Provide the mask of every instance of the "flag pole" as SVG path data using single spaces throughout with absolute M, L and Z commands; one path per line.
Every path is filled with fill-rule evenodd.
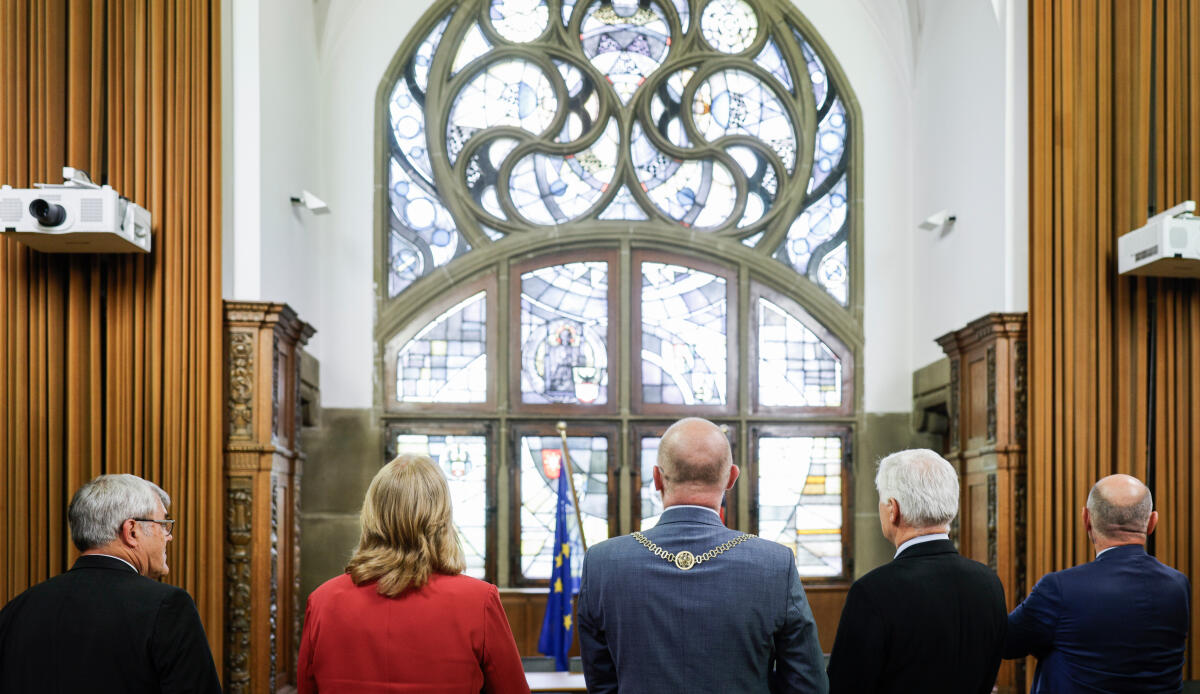
M 567 424 L 563 421 L 559 421 L 555 426 L 561 437 L 563 460 L 563 464 L 559 469 L 566 472 L 568 484 L 571 494 L 580 535 L 581 546 L 586 553 L 587 547 L 577 495 L 573 479 L 571 458 L 569 454 L 566 434 Z

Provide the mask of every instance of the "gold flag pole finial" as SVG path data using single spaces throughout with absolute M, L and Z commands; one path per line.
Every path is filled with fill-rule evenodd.
M 573 481 L 572 464 L 568 449 L 567 436 L 567 425 L 565 421 L 559 421 L 555 426 L 560 435 L 562 446 L 562 463 L 560 467 L 560 474 L 566 473 L 568 484 L 572 498 L 579 529 L 581 545 L 584 551 L 588 550 L 575 486 Z

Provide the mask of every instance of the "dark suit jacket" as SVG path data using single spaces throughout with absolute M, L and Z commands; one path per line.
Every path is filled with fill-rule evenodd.
M 672 692 L 826 692 L 827 686 L 815 624 L 789 549 L 761 538 L 750 539 L 685 572 L 655 554 L 627 534 L 590 547 L 585 556 L 577 611 L 583 666 L 589 692 L 653 693 Z M 715 513 L 703 509 L 671 507 L 645 536 L 668 552 L 687 550 L 697 556 L 741 534 L 724 527 Z
M 1010 616 L 1004 656 L 1009 658 L 1033 655 L 1039 659 L 1032 692 L 1036 693 L 1081 692 L 1139 693 L 1180 692 L 1189 616 L 1190 587 L 1186 576 L 1149 556 L 1142 545 L 1128 545 L 1111 548 L 1087 564 L 1045 575 Z
M 70 571 L 28 589 L 0 610 L 0 692 L 13 694 L 31 692 L 51 694 L 85 692 L 157 693 L 198 692 L 220 692 L 219 680 L 201 622 L 191 597 L 182 589 L 143 577 L 122 561 L 108 557 L 90 555 L 80 557 Z
M 891 562 L 867 573 L 852 585 L 843 610 L 828 669 L 831 692 L 851 694 L 894 693 L 950 694 L 987 693 L 992 689 L 999 666 L 1006 625 L 1006 609 L 1003 587 L 995 573 L 984 565 L 960 556 L 949 540 L 934 540 L 910 546 Z

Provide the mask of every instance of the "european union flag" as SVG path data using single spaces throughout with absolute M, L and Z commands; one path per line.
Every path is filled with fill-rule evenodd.
M 568 523 L 570 504 L 567 476 L 570 472 L 570 462 L 564 455 L 559 468 L 556 511 L 554 564 L 550 580 L 550 589 L 538 647 L 540 653 L 554 656 L 557 671 L 567 671 L 569 667 L 568 652 L 571 646 L 573 630 L 573 614 L 572 597 L 578 590 L 578 582 L 573 577 L 571 569 L 571 543 Z

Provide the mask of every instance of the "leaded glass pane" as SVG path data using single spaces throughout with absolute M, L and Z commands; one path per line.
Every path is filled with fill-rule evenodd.
M 816 154 L 812 173 L 807 190 L 810 194 L 815 190 L 832 174 L 838 169 L 845 152 L 847 125 L 844 108 L 840 98 L 834 99 L 825 115 L 819 123 L 814 142 Z
M 823 288 L 841 304 L 847 304 L 849 276 L 847 254 L 846 255 L 847 245 L 843 240 L 834 250 L 824 257 L 817 269 L 817 278 L 819 285 Z
M 535 154 L 524 157 L 515 165 L 510 183 L 510 192 L 513 202 L 524 217 L 536 223 L 547 224 L 562 223 L 580 216 L 598 202 L 599 198 L 608 188 L 615 173 L 619 133 L 615 119 L 610 119 L 606 132 L 590 147 L 577 154 L 558 156 Z
M 397 402 L 432 403 L 470 403 L 485 402 L 487 398 L 487 376 L 486 333 L 487 327 L 486 292 L 479 292 L 437 317 L 398 350 L 396 357 L 396 383 L 395 398 Z
M 831 407 L 840 405 L 842 397 L 842 363 L 835 353 L 797 318 L 776 304 L 764 298 L 758 298 L 758 374 L 759 402 L 760 406 Z
M 563 458 L 561 436 L 522 436 L 520 447 L 521 482 L 520 499 L 521 547 L 520 565 L 525 579 L 548 579 L 551 575 L 555 525 L 555 508 L 557 496 L 557 481 Z M 567 441 L 576 492 L 579 498 L 579 508 L 587 541 L 593 544 L 608 538 L 608 438 L 601 436 L 568 436 Z M 577 527 L 575 519 L 569 516 L 569 522 L 573 528 Z M 573 537 L 577 537 L 577 530 L 572 530 Z
M 642 262 L 641 312 L 642 334 L 641 356 L 643 402 L 650 404 L 698 405 L 720 405 L 726 403 L 727 321 L 726 283 L 724 278 L 683 266 L 650 262 Z
M 450 212 L 441 204 L 440 199 L 411 177 L 408 171 L 394 158 L 390 168 L 389 200 L 392 224 L 389 239 L 390 264 L 389 269 L 389 296 L 395 296 L 414 281 L 434 268 L 447 264 L 452 259 L 469 251 L 471 247 L 458 231 Z
M 809 276 L 814 256 L 818 261 L 833 248 L 826 247 L 834 237 L 844 238 L 848 212 L 846 179 L 844 175 L 823 195 L 799 215 L 789 228 L 785 247 L 788 262 L 799 272 Z
M 842 440 L 838 437 L 791 436 L 787 437 L 761 437 L 757 445 L 759 535 L 789 547 L 794 552 L 798 571 L 801 576 L 838 576 L 843 572 L 842 549 Z
M 709 160 L 681 160 L 670 157 L 658 150 L 638 124 L 632 130 L 633 143 L 631 153 L 636 175 L 652 201 L 663 213 L 686 226 L 709 228 L 717 226 L 729 218 L 736 203 L 736 191 L 733 177 L 723 164 Z
M 477 24 L 472 24 L 461 42 L 451 69 L 451 74 L 457 74 L 474 59 L 487 53 L 492 47 L 491 43 Z
M 793 84 L 790 72 L 779 49 L 774 40 L 768 40 L 763 49 L 755 59 L 756 63 L 776 77 L 788 92 L 792 92 Z
M 486 548 L 486 519 L 487 439 L 483 436 L 400 434 L 395 439 L 396 453 L 428 455 L 439 467 L 447 479 L 450 490 L 453 520 L 461 541 L 466 561 L 466 574 L 482 579 L 484 575 Z
M 608 264 L 604 262 L 575 262 L 540 268 L 521 275 L 521 389 L 523 402 L 598 405 L 607 403 L 607 388 L 609 364 L 607 339 L 608 321 Z
M 622 103 L 627 103 L 649 75 L 665 61 L 671 44 L 670 31 L 665 17 L 656 5 L 650 4 L 644 7 L 638 3 L 625 0 L 614 0 L 610 3 L 594 3 L 587 11 L 581 27 L 580 40 L 584 55 L 609 81 Z
M 657 460 L 657 449 L 662 437 L 642 437 L 639 448 L 641 480 L 640 497 L 641 514 L 640 529 L 644 531 L 656 525 L 664 511 L 661 495 L 654 487 L 653 470 Z
M 693 108 L 693 117 L 698 130 L 710 142 L 727 135 L 748 135 L 767 143 L 780 158 L 789 173 L 794 167 L 796 156 L 796 142 L 791 121 L 782 103 L 768 86 L 747 72 L 739 70 L 722 70 L 705 79 L 696 90 Z
M 491 0 L 489 17 L 495 30 L 507 40 L 519 43 L 528 42 L 538 37 L 548 27 L 548 9 L 544 0 Z
M 732 54 L 739 53 L 750 47 L 758 33 L 758 21 L 754 10 L 743 0 L 713 0 L 707 4 L 702 12 L 700 22 L 701 32 L 712 47 L 719 51 Z
M 446 141 L 449 160 L 453 164 L 469 137 L 482 129 L 499 126 L 514 126 L 535 134 L 544 132 L 554 118 L 558 105 L 550 80 L 540 68 L 532 62 L 521 59 L 506 59 L 491 64 L 470 80 L 458 95 L 450 112 Z

